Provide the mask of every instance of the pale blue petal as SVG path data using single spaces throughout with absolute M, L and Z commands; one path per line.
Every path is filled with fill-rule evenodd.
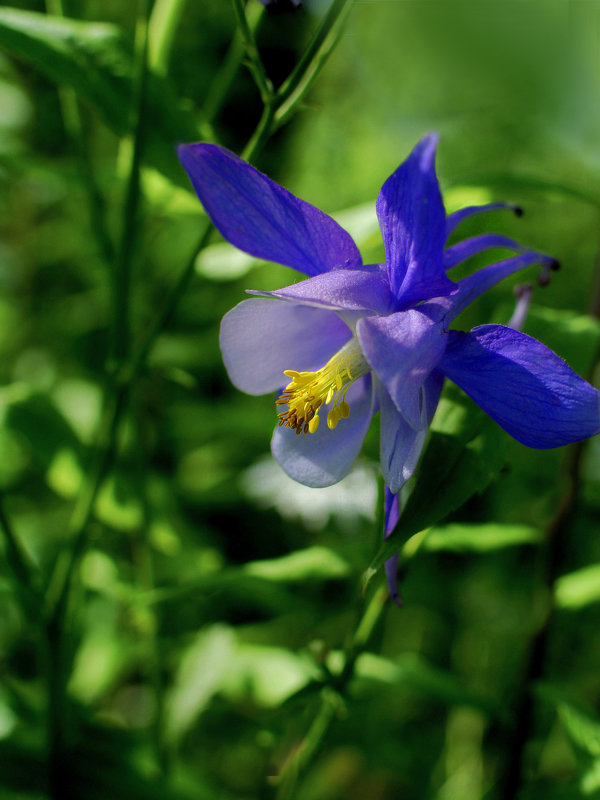
M 441 374 L 434 370 L 422 386 L 424 414 L 424 427 L 417 431 L 407 423 L 402 414 L 399 413 L 384 387 L 378 391 L 381 411 L 380 440 L 381 469 L 386 483 L 392 493 L 397 493 L 413 474 L 419 460 L 431 421 L 438 403 L 443 381 Z
M 425 380 L 436 365 L 446 345 L 446 333 L 443 327 L 415 308 L 383 317 L 364 317 L 358 321 L 356 329 L 361 348 L 370 365 L 384 385 L 398 411 L 415 430 L 420 430 L 427 426 L 422 388 Z
M 538 341 L 522 333 L 500 325 L 485 325 L 474 329 L 470 333 L 450 332 L 447 350 L 440 364 L 440 369 L 457 384 L 503 428 L 518 441 L 530 447 L 539 448 L 557 447 L 592 436 L 600 430 L 600 412 L 598 391 L 581 378 L 558 356 Z
M 327 408 L 322 408 L 320 414 L 321 420 L 318 430 L 313 434 L 296 434 L 295 430 L 285 427 L 276 427 L 271 445 L 273 455 L 288 475 L 295 480 L 307 486 L 319 488 L 335 484 L 350 472 L 360 451 L 374 412 L 374 398 L 370 374 L 351 385 L 345 397 L 350 406 L 350 416 L 346 419 L 342 419 L 334 430 L 329 429 L 326 422 Z
M 314 275 L 334 269 L 359 267 L 362 262 L 358 249 L 349 234 L 330 217 L 313 206 L 299 199 L 226 149 L 212 144 L 199 143 L 179 146 L 178 155 L 206 212 L 225 239 L 240 249 L 256 257 L 280 263 L 310 275 Z
M 274 297 L 295 303 L 335 310 L 360 311 L 383 314 L 388 313 L 393 303 L 393 298 L 390 291 L 386 273 L 377 264 L 371 267 L 358 270 L 336 270 L 313 277 L 276 291 L 264 292 L 250 290 L 251 294 Z
M 333 312 L 305 306 L 297 306 L 274 299 L 257 298 L 243 301 L 226 314 L 221 322 L 220 343 L 225 365 L 232 382 L 239 389 L 249 394 L 262 394 L 279 389 L 290 380 L 283 375 L 284 370 L 310 371 L 321 367 L 352 335 L 346 324 Z

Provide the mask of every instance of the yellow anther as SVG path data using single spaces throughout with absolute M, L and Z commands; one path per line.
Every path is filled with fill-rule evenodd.
M 279 425 L 292 428 L 297 434 L 317 432 L 320 420 L 317 412 L 321 406 L 333 404 L 327 414 L 327 426 L 333 430 L 342 418 L 347 418 L 350 412 L 349 404 L 345 400 L 346 392 L 353 381 L 367 374 L 370 370 L 356 339 L 352 338 L 320 369 L 314 372 L 299 372 L 295 370 L 285 370 L 284 374 L 291 379 L 275 403 L 279 406 L 288 406 L 287 410 L 279 413 Z
M 341 418 L 341 414 L 338 406 L 333 406 L 328 413 L 327 418 L 327 423 L 328 427 L 332 430 L 336 427 L 338 423 Z

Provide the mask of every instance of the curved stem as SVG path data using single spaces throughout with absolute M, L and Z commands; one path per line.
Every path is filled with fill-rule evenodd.
M 248 59 L 247 65 L 259 90 L 262 101 L 265 105 L 269 104 L 273 95 L 273 86 L 265 71 L 257 46 L 253 31 L 249 25 L 244 6 L 242 0 L 233 0 L 234 9 Z
M 111 352 L 114 368 L 125 361 L 129 355 L 130 343 L 130 305 L 132 264 L 134 251 L 140 195 L 140 171 L 145 134 L 144 116 L 147 75 L 147 63 L 149 4 L 148 0 L 139 0 L 140 6 L 136 30 L 135 55 L 136 71 L 134 81 L 133 110 L 132 128 L 134 135 L 130 158 L 121 239 L 114 275 L 113 290 L 113 336 Z
M 295 92 L 297 88 L 304 78 L 311 65 L 318 55 L 321 48 L 343 12 L 347 11 L 353 0 L 334 0 L 300 60 L 290 75 L 282 84 L 277 91 L 276 96 L 280 105 Z

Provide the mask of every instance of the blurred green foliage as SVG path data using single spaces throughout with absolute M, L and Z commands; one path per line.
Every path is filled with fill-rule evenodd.
M 269 399 L 240 395 L 229 383 L 218 352 L 218 320 L 250 287 L 272 289 L 291 280 L 285 268 L 248 258 L 214 237 L 196 259 L 204 216 L 174 155 L 177 142 L 209 138 L 241 151 L 258 123 L 263 105 L 248 71 L 232 5 L 222 0 L 154 0 L 150 28 L 150 65 L 141 133 L 135 122 L 137 4 L 103 0 L 24 0 L 0 8 L 0 490 L 6 518 L 0 593 L 0 800 L 54 798 L 244 798 L 462 800 L 517 797 L 508 780 L 520 726 L 525 726 L 523 798 L 600 797 L 600 537 L 600 443 L 563 451 L 530 451 L 507 438 L 457 392 L 446 393 L 402 524 L 385 554 L 401 547 L 403 610 L 388 607 L 379 569 L 365 588 L 365 570 L 383 563 L 377 526 L 377 430 L 348 481 L 326 490 L 310 490 L 290 482 L 268 455 L 274 408 Z M 256 160 L 260 169 L 340 220 L 360 243 L 367 262 L 384 258 L 373 206 L 382 183 L 426 130 L 441 131 L 438 168 L 448 207 L 509 199 L 526 209 L 523 219 L 494 214 L 494 229 L 558 257 L 564 266 L 547 289 L 537 288 L 526 328 L 589 378 L 595 377 L 600 334 L 597 318 L 600 116 L 596 2 L 479 3 L 355 0 L 335 49 L 291 122 L 276 133 Z M 87 485 L 112 379 L 110 334 L 117 255 L 123 223 L 135 225 L 128 321 L 135 345 L 141 343 L 189 262 L 193 277 L 135 379 L 114 438 L 116 451 L 75 544 L 71 511 Z M 317 0 L 277 13 L 249 0 L 246 8 L 268 76 L 278 88 L 293 68 L 331 3 Z M 59 556 L 77 552 L 66 611 L 57 634 L 41 597 Z M 510 318 L 513 302 L 510 280 L 465 312 L 460 327 Z M 140 206 L 129 220 L 124 209 L 135 131 L 142 149 Z M 40 582 L 26 589 L 10 532 Z M 465 221 L 461 237 L 490 229 L 490 218 Z M 560 543 L 549 566 L 546 540 L 559 526 Z M 544 662 L 532 665 L 531 653 L 542 641 Z M 533 714 L 519 718 L 533 696 Z

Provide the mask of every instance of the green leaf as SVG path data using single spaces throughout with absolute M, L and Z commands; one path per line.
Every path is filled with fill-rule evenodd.
M 233 630 L 226 626 L 217 624 L 200 633 L 183 654 L 175 677 L 173 687 L 166 706 L 166 736 L 169 741 L 176 742 L 188 731 L 219 689 L 225 672 L 231 664 L 236 648 L 236 639 Z
M 555 585 L 555 601 L 558 608 L 577 609 L 596 602 L 600 602 L 600 564 L 594 564 L 582 568 L 559 578 Z
M 493 421 L 464 396 L 454 392 L 452 398 L 443 398 L 433 423 L 430 438 L 417 473 L 415 487 L 406 504 L 396 529 L 381 547 L 367 573 L 367 580 L 398 550 L 409 537 L 433 525 L 461 506 L 474 494 L 482 492 L 505 463 L 505 435 Z
M 316 546 L 288 554 L 279 558 L 250 562 L 244 568 L 244 572 L 252 576 L 272 581 L 293 582 L 299 581 L 338 579 L 346 577 L 350 571 L 350 565 L 333 551 L 324 547 Z
M 13 55 L 31 63 L 46 77 L 58 85 L 71 87 L 80 99 L 94 107 L 108 126 L 120 137 L 130 132 L 130 114 L 132 87 L 132 61 L 119 29 L 115 26 L 103 23 L 91 23 L 15 9 L 0 9 L 0 45 Z M 192 112 L 182 110 L 169 84 L 158 75 L 149 74 L 146 110 L 147 159 L 162 172 L 183 180 L 183 174 L 176 157 L 175 146 L 179 141 L 199 138 Z
M 412 537 L 406 543 L 402 552 L 404 557 L 408 557 L 418 550 L 433 552 L 442 551 L 460 553 L 482 553 L 507 547 L 539 543 L 543 538 L 542 532 L 535 528 L 523 525 L 498 523 L 474 524 L 459 523 L 431 528 Z

